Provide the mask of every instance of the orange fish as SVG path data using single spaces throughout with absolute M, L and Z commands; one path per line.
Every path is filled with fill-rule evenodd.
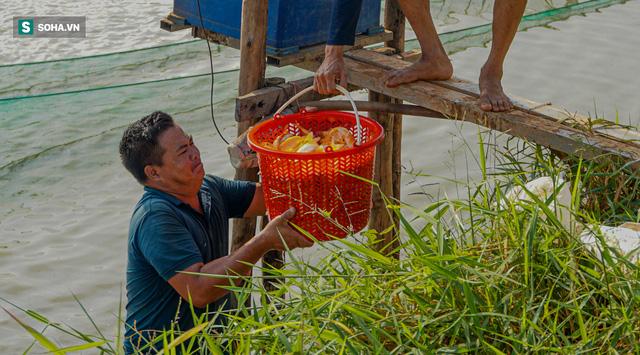
M 322 137 L 320 144 L 327 146 L 331 146 L 334 151 L 342 149 L 350 148 L 354 147 L 355 143 L 355 139 L 349 130 L 343 127 L 336 127 L 321 133 Z
M 294 124 L 296 130 L 303 135 L 298 135 L 291 133 L 286 127 L 281 134 L 277 136 L 273 143 L 264 143 L 265 148 L 288 152 L 312 153 L 315 152 L 331 152 L 354 147 L 355 143 L 355 139 L 350 131 L 343 127 L 336 127 L 326 131 L 319 132 L 317 137 L 312 131 L 305 129 L 298 124 Z

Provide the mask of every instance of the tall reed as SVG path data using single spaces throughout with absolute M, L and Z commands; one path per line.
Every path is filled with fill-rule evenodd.
M 575 232 L 566 229 L 551 206 L 554 197 L 543 198 L 531 193 L 528 201 L 506 199 L 506 191 L 539 176 L 563 177 L 571 183 L 573 195 L 571 209 L 577 221 L 587 224 L 638 221 L 637 176 L 625 166 L 614 168 L 602 163 L 568 159 L 561 160 L 540 147 L 509 140 L 504 147 L 490 147 L 481 137 L 477 159 L 482 178 L 476 183 L 458 183 L 466 195 L 462 198 L 442 198 L 417 207 L 389 199 L 390 212 L 399 215 L 400 260 L 389 257 L 394 251 L 379 252 L 372 248 L 377 232 L 368 231 L 352 238 L 320 244 L 325 256 L 313 263 L 298 259 L 293 253 L 288 253 L 286 268 L 268 272 L 280 281 L 275 290 L 266 291 L 260 277 L 249 278 L 243 287 L 229 287 L 241 301 L 253 296 L 253 306 L 240 308 L 228 316 L 228 326 L 218 327 L 206 316 L 199 319 L 195 328 L 182 333 L 175 330 L 166 331 L 142 351 L 173 353 L 177 349 L 185 353 L 302 353 L 306 354 L 347 353 L 454 353 L 469 352 L 492 353 L 546 352 L 567 353 L 640 353 L 640 268 L 607 247 L 599 258 L 584 248 Z M 54 328 L 81 343 L 74 348 L 60 349 L 42 333 L 18 321 L 47 350 L 60 353 L 91 347 L 103 353 L 119 353 L 122 342 L 121 335 L 115 340 L 107 339 L 99 333 L 92 335 L 58 325 L 31 310 L 24 312 L 33 319 L 48 325 L 47 334 Z M 491 148 L 495 152 L 493 167 L 488 164 L 486 154 Z

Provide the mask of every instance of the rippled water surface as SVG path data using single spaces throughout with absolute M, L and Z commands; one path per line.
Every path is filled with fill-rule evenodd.
M 117 309 L 125 272 L 126 234 L 131 210 L 142 190 L 120 165 L 116 148 L 125 125 L 157 109 L 169 112 L 195 137 L 208 172 L 228 177 L 233 175 L 224 146 L 211 125 L 208 106 L 210 78 L 196 75 L 209 71 L 206 43 L 199 42 L 101 58 L 26 66 L 0 67 L 0 268 L 0 296 L 47 315 L 50 319 L 89 330 L 90 326 L 71 295 L 75 293 L 107 334 L 115 334 Z M 634 0 L 593 13 L 519 33 L 506 63 L 504 87 L 513 94 L 590 115 L 599 115 L 637 125 L 640 121 L 640 110 L 638 65 L 640 56 L 640 1 Z M 86 15 L 88 19 L 88 39 L 13 39 L 7 22 L 0 29 L 0 64 L 37 61 L 126 50 L 191 40 L 188 32 L 168 33 L 160 30 L 157 21 L 171 10 L 170 0 L 150 2 L 9 1 L 0 11 L 2 20 L 21 15 Z M 420 118 L 406 118 L 404 129 L 403 163 L 407 169 L 450 178 L 466 176 L 468 156 L 462 138 L 473 146 L 478 130 L 475 126 Z M 229 71 L 215 76 L 216 118 L 228 139 L 235 134 L 233 115 L 237 81 L 238 51 L 214 46 L 215 71 Z M 431 4 L 441 32 L 487 23 L 491 18 L 491 3 L 480 1 L 435 1 Z M 422 192 L 456 195 L 451 185 L 430 185 L 442 180 L 424 177 L 416 180 L 404 174 L 403 199 L 417 205 L 428 202 Z M 20 353 L 31 343 L 29 336 L 4 314 L 0 314 L 0 354 Z M 477 46 L 452 55 L 457 76 L 474 81 L 489 49 Z M 291 68 L 269 69 L 269 75 L 301 78 L 310 74 Z M 529 13 L 546 8 L 547 2 L 530 0 Z M 98 90 L 60 95 L 49 94 L 90 88 Z M 124 84 L 156 81 L 131 87 Z M 157 80 L 193 76 L 164 82 Z

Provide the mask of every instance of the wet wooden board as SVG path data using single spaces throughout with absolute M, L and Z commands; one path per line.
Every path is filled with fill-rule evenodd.
M 564 123 L 565 125 L 581 127 L 618 140 L 640 143 L 640 132 L 636 129 L 631 129 L 623 127 L 610 123 L 598 122 L 576 112 L 571 112 L 556 106 L 552 102 L 541 103 L 513 95 L 509 95 L 516 107 L 520 110 L 539 115 L 544 118 L 551 119 Z M 474 96 L 479 97 L 479 89 L 477 83 L 472 83 L 455 77 L 450 80 L 445 82 L 433 82 L 436 84 L 466 93 Z M 418 50 L 412 50 L 400 54 L 395 57 L 410 62 L 415 62 L 420 58 L 421 52 Z M 375 62 L 377 57 L 373 59 L 367 55 L 359 54 L 358 58 L 367 62 Z M 391 68 L 385 63 L 379 63 L 387 68 Z
M 461 120 L 471 122 L 537 143 L 568 154 L 581 154 L 585 159 L 594 158 L 603 154 L 613 154 L 633 162 L 631 166 L 640 167 L 640 146 L 636 143 L 612 138 L 596 132 L 591 132 L 566 125 L 554 117 L 523 108 L 504 113 L 483 112 L 477 104 L 477 84 L 459 79 L 442 82 L 429 82 L 421 81 L 392 88 L 385 87 L 383 80 L 386 70 L 403 68 L 411 64 L 394 56 L 387 56 L 367 50 L 352 50 L 345 54 L 345 63 L 349 72 L 349 80 L 352 84 L 363 87 L 440 112 L 454 120 Z M 305 63 L 301 66 L 312 70 L 318 63 Z

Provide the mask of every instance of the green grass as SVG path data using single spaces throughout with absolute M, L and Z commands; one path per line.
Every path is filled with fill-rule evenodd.
M 561 160 L 540 147 L 510 141 L 499 149 L 481 138 L 478 164 L 482 177 L 478 183 L 458 183 L 466 195 L 461 198 L 443 198 L 419 207 L 390 201 L 390 212 L 398 215 L 400 222 L 400 260 L 389 257 L 394 251 L 378 252 L 369 246 L 376 241 L 376 231 L 368 231 L 354 238 L 320 244 L 326 256 L 314 264 L 303 262 L 289 252 L 286 269 L 269 272 L 281 281 L 276 291 L 265 291 L 262 278 L 247 279 L 246 286 L 230 288 L 242 303 L 251 293 L 261 301 L 229 316 L 229 325 L 222 329 L 202 317 L 195 329 L 186 332 L 166 331 L 151 347 L 167 355 L 180 348 L 185 353 L 200 353 L 204 348 L 212 352 L 249 353 L 253 352 L 314 354 L 407 353 L 529 353 L 640 353 L 640 268 L 606 247 L 600 259 L 586 250 L 577 236 L 564 228 L 549 205 L 550 200 L 532 197 L 532 202 L 508 201 L 504 196 L 509 189 L 539 176 L 564 176 L 572 185 L 575 218 L 583 223 L 618 223 L 638 220 L 638 176 L 632 170 L 607 158 L 595 163 L 572 158 Z M 96 325 L 97 335 L 90 335 L 58 325 L 32 311 L 23 310 L 31 319 L 47 325 L 47 335 L 52 329 L 64 333 L 71 341 L 107 354 L 117 353 L 122 343 L 121 334 L 112 340 L 105 338 Z M 41 346 L 55 354 L 79 349 L 61 349 L 39 332 L 19 321 Z

